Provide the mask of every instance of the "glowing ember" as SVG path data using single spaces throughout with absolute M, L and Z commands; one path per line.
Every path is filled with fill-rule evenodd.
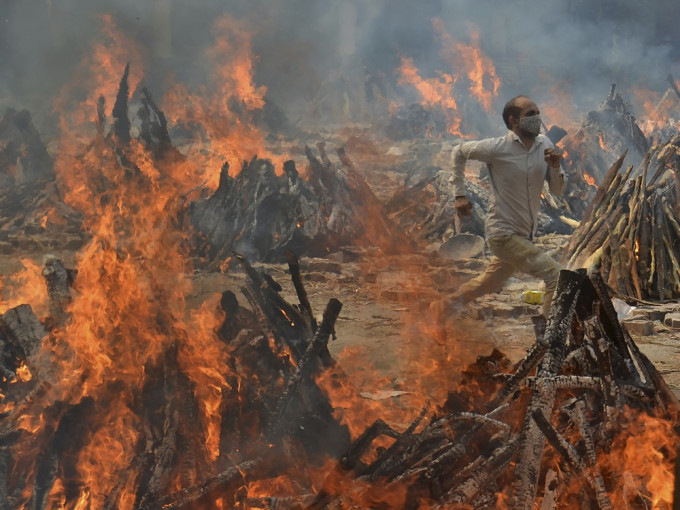
M 16 371 L 17 377 L 18 380 L 22 382 L 27 382 L 31 380 L 32 379 L 32 375 L 29 368 L 24 364 L 22 363 L 23 364 L 19 366 Z
M 586 172 L 584 170 L 583 174 L 584 180 L 591 186 L 597 188 L 597 185 L 595 179 Z
M 606 145 L 604 141 L 604 136 L 602 132 L 598 133 L 598 142 L 601 149 L 606 151 L 607 149 Z

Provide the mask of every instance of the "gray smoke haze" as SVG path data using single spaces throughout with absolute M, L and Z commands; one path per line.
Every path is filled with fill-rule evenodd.
M 670 73 L 680 77 L 680 34 L 675 25 L 680 16 L 680 2 L 669 0 L 642 2 L 635 0 L 547 0 L 540 2 L 521 0 L 505 2 L 486 0 L 346 0 L 330 1 L 308 0 L 196 0 L 189 2 L 171 0 L 0 0 L 0 107 L 28 108 L 40 129 L 48 129 L 50 103 L 71 76 L 100 33 L 99 13 L 111 14 L 119 30 L 134 41 L 146 57 L 145 84 L 160 98 L 171 79 L 199 85 L 206 76 L 206 50 L 220 36 L 211 29 L 215 20 L 227 12 L 244 23 L 252 34 L 256 84 L 268 87 L 267 97 L 292 118 L 316 116 L 316 122 L 338 123 L 335 109 L 322 107 L 324 101 L 332 102 L 330 91 L 336 89 L 365 98 L 366 77 L 380 75 L 404 101 L 418 99 L 412 88 L 397 85 L 396 71 L 402 57 L 410 57 L 425 78 L 439 71 L 457 74 L 440 56 L 441 46 L 431 20 L 439 17 L 450 36 L 468 44 L 472 28 L 479 31 L 481 50 L 494 61 L 502 85 L 493 108 L 498 113 L 507 99 L 524 92 L 541 104 L 552 99 L 551 90 L 556 87 L 570 95 L 574 113 L 585 112 L 599 105 L 613 82 L 635 109 L 630 89 L 640 86 L 662 94 L 668 87 L 665 78 Z

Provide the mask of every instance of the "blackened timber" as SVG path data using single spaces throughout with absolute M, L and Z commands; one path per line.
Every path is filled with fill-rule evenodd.
M 619 373 L 620 378 L 635 377 L 638 382 L 640 380 L 632 361 L 624 335 L 624 329 L 618 319 L 617 313 L 612 302 L 603 279 L 597 271 L 590 275 L 590 281 L 598 299 L 602 313 L 598 314 L 598 318 L 607 337 L 611 340 L 620 356 L 624 360 L 625 366 L 618 369 L 623 371 Z
M 343 456 L 340 463 L 343 469 L 350 470 L 355 469 L 360 460 L 361 456 L 365 453 L 375 439 L 382 435 L 386 435 L 395 439 L 399 437 L 399 433 L 393 429 L 382 419 L 378 419 L 361 434 L 354 442 L 349 449 Z
M 517 392 L 522 382 L 532 370 L 536 367 L 543 357 L 549 345 L 540 338 L 531 348 L 529 352 L 519 363 L 517 368 L 505 385 L 501 389 L 498 394 L 487 406 L 487 410 L 493 410 L 505 402 Z
M 121 146 L 128 146 L 131 140 L 130 133 L 131 124 L 128 115 L 128 105 L 129 87 L 128 80 L 130 67 L 129 62 L 125 67 L 123 75 L 120 82 L 118 91 L 112 113 L 114 119 L 113 130 L 115 136 L 118 142 Z
M 295 360 L 299 360 L 305 351 L 311 334 L 311 328 L 305 321 L 299 311 L 280 296 L 279 291 L 271 286 L 261 273 L 255 270 L 243 255 L 234 252 L 234 255 L 244 268 L 249 279 L 248 284 L 249 293 L 275 332 L 281 336 L 291 350 Z
M 323 319 L 316 332 L 298 362 L 296 371 L 289 379 L 287 383 L 287 387 L 280 400 L 275 414 L 273 423 L 270 424 L 268 436 L 271 440 L 276 440 L 282 431 L 281 425 L 285 422 L 285 418 L 288 411 L 288 407 L 300 384 L 306 378 L 311 377 L 318 366 L 316 362 L 319 358 L 319 354 L 323 349 L 327 347 L 327 343 L 334 330 L 334 326 L 338 316 L 342 308 L 342 303 L 333 297 L 328 303 L 323 315 Z
M 308 296 L 301 277 L 299 261 L 297 255 L 288 249 L 286 252 L 286 257 L 291 275 L 291 278 L 299 300 L 302 309 L 308 313 L 308 319 L 311 325 L 313 333 L 317 331 L 317 324 L 313 314 L 311 305 L 309 301 Z
M 570 417 L 573 423 L 575 423 L 583 439 L 588 465 L 595 469 L 597 474 L 600 476 L 599 471 L 597 454 L 592 427 L 590 426 L 586 412 L 586 403 L 581 399 L 577 399 L 573 404 L 562 409 L 565 414 Z M 606 447 L 599 446 L 602 450 L 606 450 Z
M 321 488 L 312 502 L 305 506 L 305 510 L 322 510 L 328 508 L 331 503 L 337 496 L 337 491 L 334 485 L 338 479 L 345 479 L 349 476 L 352 476 L 365 468 L 365 464 L 361 462 L 361 457 L 368 449 L 376 438 L 385 435 L 396 439 L 399 437 L 399 433 L 393 429 L 382 419 L 378 419 L 361 434 L 354 442 L 326 478 L 323 483 Z
M 515 470 L 515 481 L 511 508 L 515 509 L 532 510 L 535 497 L 541 459 L 545 440 L 532 415 L 536 411 L 550 414 L 554 405 L 555 389 L 547 388 L 532 394 L 520 437 L 520 451 Z M 562 270 L 559 275 L 556 293 L 551 305 L 544 341 L 548 345 L 548 349 L 537 370 L 537 376 L 541 377 L 558 375 L 561 371 L 566 349 L 566 341 L 583 283 L 587 276 L 583 273 Z
M 106 106 L 106 101 L 103 95 L 98 97 L 97 104 L 97 111 L 96 134 L 96 141 L 99 142 L 103 141 L 104 137 L 104 133 L 106 126 L 106 114 L 105 110 Z
M 166 118 L 164 114 L 155 103 L 151 94 L 147 87 L 142 87 L 142 106 L 139 111 L 139 115 L 142 119 L 142 123 L 140 132 L 140 136 L 144 141 L 149 149 L 150 147 L 157 158 L 161 158 L 173 147 L 168 130 Z
M 153 498 L 155 494 L 164 494 L 174 489 L 176 483 L 184 487 L 192 485 L 212 474 L 205 437 L 202 427 L 196 425 L 200 422 L 198 406 L 194 393 L 194 384 L 183 371 L 178 358 L 179 342 L 172 342 L 156 360 L 150 361 L 144 366 L 145 382 L 140 395 L 137 414 L 142 418 L 145 425 L 143 438 L 139 441 L 141 446 L 139 473 L 136 494 L 135 507 L 144 507 L 149 498 Z
M 680 418 L 680 402 L 673 392 L 666 383 L 647 356 L 640 350 L 627 331 L 624 329 L 624 337 L 632 355 L 643 374 L 647 384 L 652 384 L 656 390 L 655 395 L 655 399 L 657 404 L 670 419 L 677 420 Z
M 412 447 L 417 440 L 414 431 L 425 416 L 429 407 L 429 402 L 423 408 L 419 414 L 406 431 L 399 435 L 396 441 L 372 464 L 367 468 L 363 475 L 368 475 L 371 481 L 375 481 L 380 476 L 387 472 L 399 463 L 397 455 Z
M 42 274 L 46 282 L 48 294 L 50 301 L 50 316 L 54 324 L 62 324 L 66 319 L 66 306 L 70 303 L 71 299 L 70 288 L 75 278 L 76 271 L 67 269 L 60 258 L 49 256 L 46 261 L 43 269 Z
M 200 502 L 209 503 L 221 497 L 233 494 L 238 488 L 246 483 L 246 476 L 258 469 L 263 461 L 260 457 L 229 468 L 215 476 L 211 477 L 199 484 L 162 497 L 149 498 L 149 502 L 139 508 L 142 510 L 154 510 L 160 508 L 164 510 L 174 510 L 200 507 Z
M 520 446 L 518 438 L 514 438 L 499 447 L 475 470 L 473 474 L 446 495 L 444 499 L 446 503 L 462 504 L 467 502 L 474 497 L 487 486 L 496 479 L 499 475 L 515 457 Z
M 533 410 L 532 417 L 555 450 L 559 452 L 575 469 L 576 475 L 584 477 L 593 491 L 600 510 L 614 510 L 607 494 L 607 490 L 601 475 L 597 466 L 591 466 L 594 470 L 594 474 L 589 474 L 586 463 L 573 446 L 562 436 L 559 433 L 540 410 Z
M 93 397 L 84 397 L 79 403 L 62 409 L 52 409 L 58 413 L 59 423 L 48 443 L 37 460 L 36 475 L 31 501 L 27 507 L 39 509 L 47 508 L 49 494 L 58 475 L 61 481 L 66 504 L 75 504 L 80 493 L 82 482 L 78 468 L 77 463 L 81 449 L 85 446 L 88 435 L 89 419 L 95 409 L 95 403 Z
M 14 356 L 16 360 L 24 360 L 31 371 L 34 375 L 37 368 L 34 364 L 34 359 L 41 347 L 43 338 L 48 334 L 43 325 L 35 315 L 30 305 L 23 304 L 9 310 L 0 316 L 0 331 L 5 338 L 5 353 L 3 353 L 3 358 L 9 355 Z M 6 367 L 8 368 L 13 371 L 12 367 Z
M 549 388 L 559 390 L 566 389 L 577 390 L 599 390 L 603 387 L 600 377 L 569 375 L 558 375 L 551 377 L 528 377 L 526 380 L 526 386 L 533 390 L 539 390 L 543 388 Z

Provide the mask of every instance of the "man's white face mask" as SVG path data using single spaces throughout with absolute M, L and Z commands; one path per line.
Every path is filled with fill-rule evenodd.
M 542 124 L 540 115 L 533 115 L 524 117 L 519 120 L 519 129 L 522 131 L 535 137 L 540 133 L 541 126 Z

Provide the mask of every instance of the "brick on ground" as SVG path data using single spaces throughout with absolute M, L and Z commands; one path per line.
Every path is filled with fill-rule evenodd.
M 642 319 L 631 319 L 623 321 L 624 325 L 630 334 L 633 334 L 641 336 L 649 336 L 655 333 L 654 321 Z
M 664 319 L 664 325 L 672 329 L 680 329 L 680 312 L 673 312 L 666 315 Z

